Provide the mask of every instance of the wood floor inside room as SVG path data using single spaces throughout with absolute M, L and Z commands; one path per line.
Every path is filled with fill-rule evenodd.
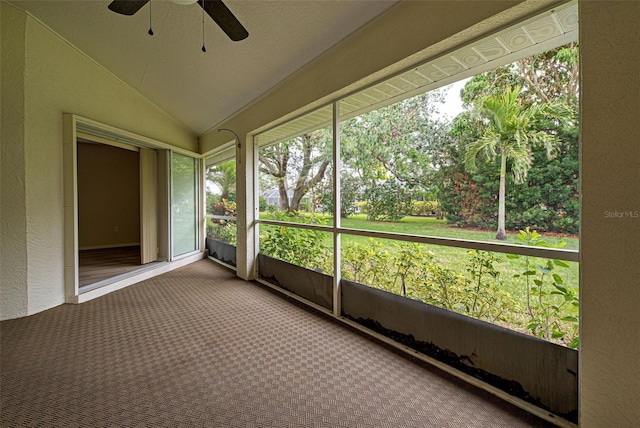
M 140 246 L 129 246 L 127 247 L 122 247 L 102 249 L 82 250 L 79 253 L 79 286 L 81 287 L 96 283 L 110 278 L 137 270 L 147 266 L 140 263 Z

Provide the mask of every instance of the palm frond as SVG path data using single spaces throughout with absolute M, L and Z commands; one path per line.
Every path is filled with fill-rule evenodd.
M 475 172 L 477 168 L 476 160 L 481 153 L 484 156 L 488 159 L 493 159 L 497 154 L 496 147 L 499 145 L 500 141 L 499 135 L 491 130 L 488 130 L 483 137 L 467 145 L 465 151 L 465 168 L 471 172 Z

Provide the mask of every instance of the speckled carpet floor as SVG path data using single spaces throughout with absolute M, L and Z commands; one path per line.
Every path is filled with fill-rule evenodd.
M 549 424 L 480 390 L 405 355 L 322 314 L 306 308 L 258 284 L 241 281 L 207 259 L 80 305 L 64 305 L 32 316 L 0 323 L 0 352 L 1 390 L 0 426 L 5 427 L 507 427 L 545 427 Z

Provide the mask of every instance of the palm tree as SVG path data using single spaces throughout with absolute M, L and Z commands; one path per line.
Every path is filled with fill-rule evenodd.
M 545 131 L 540 130 L 536 127 L 538 119 L 545 117 L 549 117 L 561 120 L 565 120 L 570 117 L 568 107 L 561 104 L 538 104 L 527 107 L 523 106 L 519 98 L 521 87 L 507 87 L 503 93 L 491 94 L 482 99 L 476 108 L 476 113 L 483 117 L 487 126 L 483 136 L 466 147 L 465 158 L 465 167 L 470 173 L 477 170 L 476 160 L 479 154 L 492 161 L 500 156 L 500 173 L 497 240 L 506 240 L 505 225 L 505 188 L 507 165 L 510 164 L 515 183 L 522 183 L 526 178 L 533 161 L 532 147 L 536 145 L 545 147 L 548 158 L 552 157 L 557 146 L 558 140 L 556 136 Z
M 235 159 L 234 159 L 212 166 L 207 172 L 207 180 L 216 184 L 221 190 L 221 200 L 224 199 L 228 201 L 230 193 L 235 192 L 236 188 L 236 166 Z

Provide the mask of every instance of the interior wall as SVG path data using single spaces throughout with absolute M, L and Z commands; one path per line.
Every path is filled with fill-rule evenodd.
M 2 187 L 13 191 L 8 199 L 16 207 L 5 217 L 10 231 L 3 227 L 2 251 L 3 265 L 16 261 L 12 269 L 3 269 L 2 275 L 0 316 L 5 319 L 29 315 L 64 303 L 64 221 L 62 137 L 63 113 L 72 113 L 192 151 L 197 150 L 197 138 L 186 128 L 33 18 L 2 1 L 0 15 L 2 30 L 2 105 L 3 151 L 12 152 L 7 161 L 18 164 L 5 171 L 3 158 Z M 6 91 L 18 92 L 11 97 L 4 97 Z M 12 118 L 6 121 L 4 114 L 8 111 Z M 2 217 L 5 224 L 4 202 Z M 20 108 L 22 98 L 24 109 Z
M 78 245 L 80 250 L 135 245 L 140 244 L 140 172 L 138 152 L 101 144 L 78 143 L 77 149 L 78 165 L 77 169 L 78 191 Z
M 580 421 L 582 427 L 640 427 L 640 243 L 640 141 L 637 134 L 640 121 L 640 81 L 637 74 L 640 69 L 640 1 L 581 1 L 580 6 L 581 93 L 581 254 L 581 369 L 581 406 Z
M 25 27 L 26 16 L 11 12 L 2 13 L 0 61 L 0 84 L 1 90 L 0 99 L 2 104 L 0 134 L 2 143 L 0 147 L 0 311 L 0 318 L 13 316 L 15 312 L 27 307 L 28 303 L 26 284 L 27 260 L 25 187 L 25 153 L 24 146 L 20 144 L 6 144 L 11 141 L 22 141 L 24 137 L 24 61 Z

